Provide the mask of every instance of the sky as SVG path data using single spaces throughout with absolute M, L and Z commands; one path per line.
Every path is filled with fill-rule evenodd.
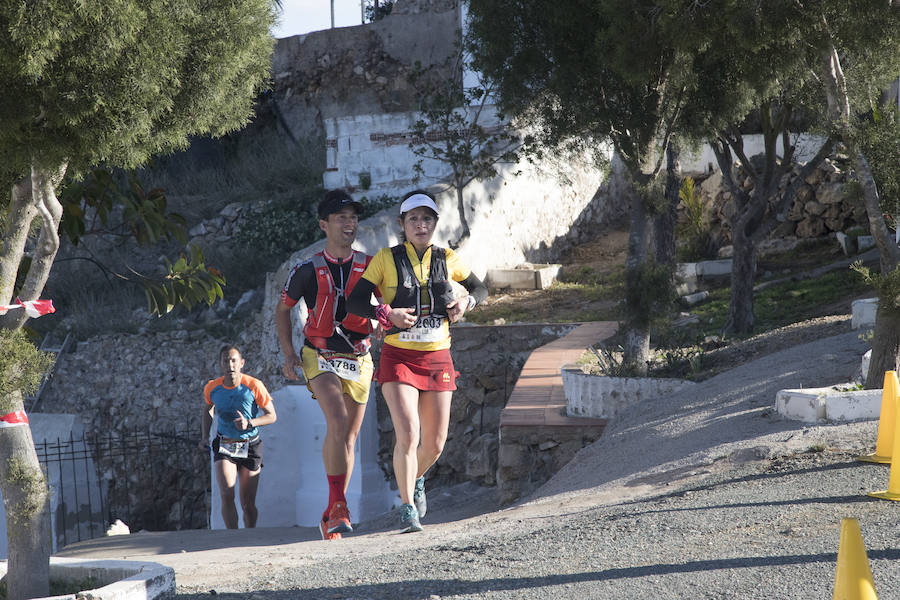
M 273 35 L 277 38 L 287 37 L 328 28 L 331 26 L 331 0 L 282 0 L 283 11 L 280 17 L 280 22 L 273 31 Z M 362 22 L 361 17 L 360 0 L 334 0 L 335 27 L 358 25 Z

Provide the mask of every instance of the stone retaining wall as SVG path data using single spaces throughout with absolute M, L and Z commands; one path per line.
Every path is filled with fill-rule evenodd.
M 780 224 L 771 237 L 783 238 L 793 236 L 800 238 L 813 238 L 844 231 L 853 227 L 869 228 L 866 213 L 861 197 L 850 193 L 847 185 L 851 180 L 849 159 L 840 153 L 828 158 L 803 181 L 784 222 Z M 733 194 L 723 185 L 721 174 L 717 169 L 701 183 L 700 190 L 706 206 L 704 220 L 717 247 L 722 247 L 731 243 L 730 220 L 734 212 Z M 737 184 L 744 190 L 751 190 L 754 184 L 742 168 L 737 168 Z M 784 176 L 779 186 L 780 194 L 798 178 L 799 166 L 791 172 Z
M 451 348 L 455 368 L 460 374 L 453 397 L 448 437 L 443 455 L 428 473 L 428 485 L 432 487 L 470 481 L 485 485 L 495 485 L 498 465 L 500 414 L 531 351 L 563 335 L 572 329 L 571 324 L 524 324 L 497 326 L 453 326 L 452 331 L 453 344 Z M 376 392 L 379 435 L 379 459 L 385 472 L 392 473 L 393 428 L 388 411 L 379 388 Z

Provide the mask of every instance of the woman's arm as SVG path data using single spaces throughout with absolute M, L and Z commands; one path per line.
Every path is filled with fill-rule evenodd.
M 476 305 L 486 299 L 488 295 L 488 290 L 484 284 L 474 273 L 470 273 L 465 279 L 459 282 L 469 293 L 474 299 L 475 305 Z
M 371 303 L 371 297 L 376 288 L 375 284 L 364 278 L 362 278 L 356 283 L 347 300 L 347 311 L 370 319 L 376 319 L 375 307 Z
M 466 297 L 456 299 L 447 305 L 448 317 L 450 321 L 455 323 L 461 319 L 464 313 L 472 308 L 487 297 L 488 293 L 486 286 L 482 283 L 478 277 L 471 273 L 467 277 L 459 282 L 469 293 Z

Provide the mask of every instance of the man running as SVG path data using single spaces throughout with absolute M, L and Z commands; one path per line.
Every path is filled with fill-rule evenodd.
M 228 529 L 238 528 L 238 516 L 234 498 L 235 486 L 239 482 L 240 499 L 245 528 L 256 527 L 258 512 L 255 502 L 262 462 L 262 441 L 259 434 L 259 427 L 275 423 L 277 417 L 272 399 L 264 384 L 260 380 L 242 373 L 245 362 L 237 346 L 227 345 L 220 350 L 219 363 L 224 375 L 206 383 L 203 391 L 205 402 L 201 418 L 202 427 L 200 448 L 213 450 L 216 478 L 220 491 L 223 521 Z M 210 445 L 209 436 L 214 416 L 216 417 L 216 436 Z
M 346 298 L 361 277 L 372 257 L 351 248 L 356 237 L 361 204 L 340 189 L 327 192 L 318 206 L 319 227 L 326 234 L 326 248 L 310 259 L 294 267 L 289 275 L 276 310 L 277 333 L 284 357 L 283 373 L 288 379 L 300 381 L 296 369 L 301 369 L 309 388 L 325 416 L 327 427 L 323 448 L 323 459 L 329 487 L 328 505 L 319 524 L 323 540 L 341 539 L 341 534 L 353 531 L 345 496 L 354 464 L 354 448 L 363 420 L 374 370 L 369 350 L 372 325 L 370 319 L 347 313 Z M 291 310 L 302 297 L 305 301 L 309 314 L 303 327 L 304 342 L 299 356 L 293 348 Z

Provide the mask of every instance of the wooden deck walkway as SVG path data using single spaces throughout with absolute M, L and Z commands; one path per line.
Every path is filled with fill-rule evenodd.
M 590 322 L 582 324 L 566 335 L 533 351 L 525 364 L 500 418 L 500 427 L 533 427 L 537 426 L 568 427 L 604 426 L 607 420 L 566 416 L 566 401 L 562 383 L 561 366 L 576 362 L 588 347 L 615 334 L 618 326 L 615 322 Z
M 576 362 L 589 346 L 612 336 L 617 332 L 617 324 L 613 322 L 592 322 L 582 324 L 568 334 L 533 351 L 525 364 L 505 407 L 501 413 L 498 467 L 497 479 L 501 502 L 508 503 L 527 495 L 549 479 L 560 469 L 583 447 L 599 438 L 608 420 L 567 416 L 565 394 L 562 381 L 561 369 L 564 365 Z

